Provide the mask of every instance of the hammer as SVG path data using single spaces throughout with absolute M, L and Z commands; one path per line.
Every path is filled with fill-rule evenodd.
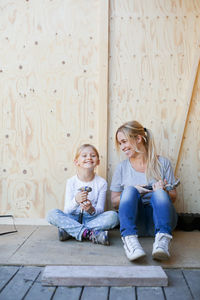
M 87 191 L 88 193 L 92 191 L 92 188 L 88 186 L 84 186 L 78 189 L 78 191 L 82 192 L 83 191 Z M 82 224 L 83 214 L 83 209 L 81 209 L 81 211 L 79 215 L 78 222 Z

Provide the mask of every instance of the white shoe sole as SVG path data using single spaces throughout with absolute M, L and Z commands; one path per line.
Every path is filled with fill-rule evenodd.
M 153 259 L 158 260 L 168 260 L 170 257 L 168 254 L 161 249 L 159 249 L 157 250 L 153 252 L 152 251 L 152 255 Z
M 126 247 L 124 247 L 127 258 L 131 261 L 133 261 L 144 257 L 145 255 L 146 257 L 146 253 L 144 251 L 140 250 L 133 251 L 135 252 L 131 254 L 127 251 Z

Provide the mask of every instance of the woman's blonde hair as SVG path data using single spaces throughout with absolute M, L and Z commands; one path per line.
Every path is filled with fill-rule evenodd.
M 160 180 L 161 178 L 160 165 L 156 151 L 154 140 L 152 133 L 149 129 L 144 128 L 139 122 L 135 121 L 130 121 L 125 123 L 117 129 L 115 136 L 115 141 L 117 150 L 119 150 L 119 145 L 117 137 L 117 133 L 121 132 L 125 135 L 130 142 L 134 139 L 139 135 L 141 136 L 147 153 L 147 165 L 146 172 L 145 172 L 148 182 L 152 179 Z
M 97 150 L 93 145 L 89 144 L 84 144 L 80 146 L 77 150 L 75 156 L 74 161 L 77 160 L 83 150 L 87 147 L 91 147 L 94 151 L 96 153 L 98 160 L 99 158 L 99 154 Z

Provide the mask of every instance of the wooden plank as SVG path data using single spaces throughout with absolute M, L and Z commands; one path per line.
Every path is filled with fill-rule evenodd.
M 162 288 L 158 287 L 150 287 L 152 288 L 146 287 L 138 287 L 137 290 L 137 300 L 148 300 L 146 299 L 151 300 L 165 300 Z
M 0 291 L 1 291 L 10 279 L 15 275 L 19 268 L 20 267 L 10 266 L 1 266 L 0 269 Z
M 135 300 L 136 298 L 135 291 L 135 287 L 111 287 L 110 289 L 109 300 L 119 300 L 123 299 L 128 300 Z
M 182 273 L 181 270 L 165 270 L 167 275 L 168 275 L 169 284 L 168 287 L 164 287 L 164 290 L 166 298 L 168 300 L 174 299 L 179 300 L 191 300 L 192 298 L 192 297 L 187 285 Z
M 84 287 L 83 293 L 81 297 L 81 300 L 94 300 L 92 299 L 99 300 L 107 300 L 108 298 L 108 287 Z
M 61 300 L 72 299 L 70 300 L 80 299 L 81 291 L 82 293 L 82 288 L 80 287 L 62 287 L 62 286 L 57 288 L 53 298 L 53 300 Z
M 163 270 L 160 266 L 46 266 L 43 273 L 42 278 L 42 285 L 65 286 L 167 286 L 168 282 L 167 276 Z
M 108 128 L 108 38 L 109 32 L 108 34 L 109 24 L 109 0 L 101 0 L 99 3 L 100 7 L 99 12 L 100 10 L 100 21 L 98 22 L 99 30 L 99 88 L 98 109 L 98 113 L 99 117 L 98 124 L 98 148 L 100 155 L 101 162 L 98 168 L 98 172 L 102 177 L 107 178 L 107 140 L 108 132 L 107 134 Z
M 25 297 L 26 300 L 40 299 L 44 300 L 48 300 L 52 299 L 52 297 L 55 291 L 56 287 L 45 287 L 41 285 L 41 273 L 38 279 L 37 279 L 28 291 Z
M 21 300 L 27 292 L 42 269 L 39 267 L 22 267 L 17 273 L 1 292 L 0 295 L 0 299 L 5 300 L 13 300 L 13 299 L 17 300 Z
M 183 273 L 189 287 L 191 292 L 194 299 L 196 299 L 200 298 L 200 270 L 183 270 Z

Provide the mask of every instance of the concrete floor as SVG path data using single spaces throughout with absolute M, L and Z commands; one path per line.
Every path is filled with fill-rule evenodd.
M 200 268 L 200 231 L 185 232 L 181 231 L 175 231 L 171 246 L 171 259 L 168 261 L 160 263 L 153 260 L 151 256 L 152 246 L 154 239 L 152 238 L 140 238 L 140 241 L 147 255 L 144 259 L 137 262 L 129 262 L 125 255 L 120 235 L 118 230 L 114 230 L 110 232 L 110 246 L 95 245 L 90 242 L 78 242 L 72 239 L 64 242 L 58 241 L 56 228 L 52 226 L 43 226 L 18 225 L 17 228 L 19 232 L 0 236 L 0 265 L 34 265 L 38 266 L 53 265 L 159 265 L 165 268 Z M 11 230 L 11 226 L 7 225 L 0 225 L 0 232 Z

